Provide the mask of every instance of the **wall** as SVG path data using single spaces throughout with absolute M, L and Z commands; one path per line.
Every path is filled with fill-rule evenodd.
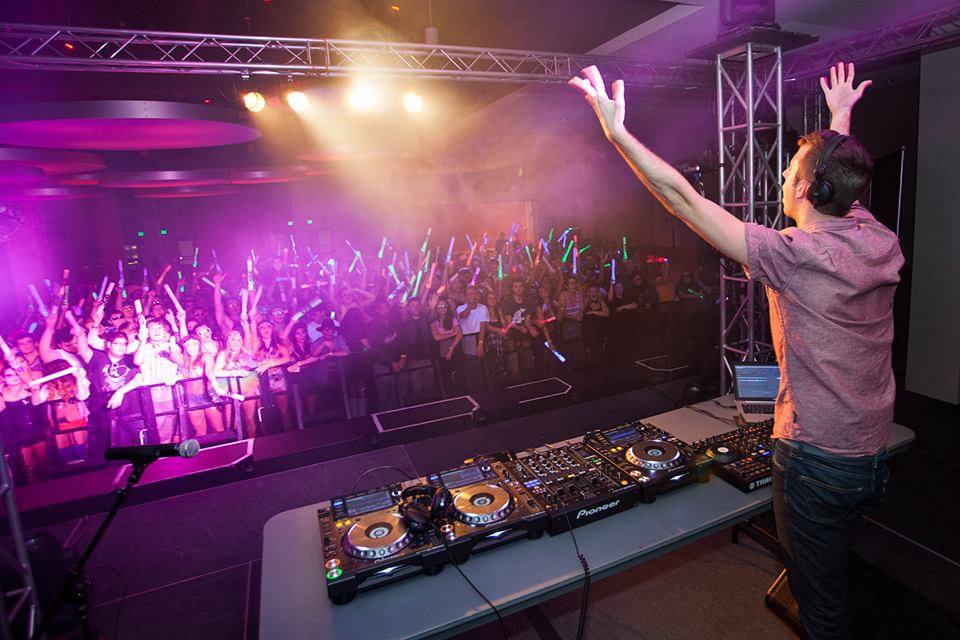
M 957 246 L 960 235 L 960 217 L 957 213 L 957 159 L 960 155 L 960 75 L 960 47 L 924 55 L 921 64 L 917 185 L 912 307 L 911 311 L 906 386 L 908 390 L 954 404 L 960 403 L 960 296 L 957 291 L 960 280 L 960 263 L 957 259 Z

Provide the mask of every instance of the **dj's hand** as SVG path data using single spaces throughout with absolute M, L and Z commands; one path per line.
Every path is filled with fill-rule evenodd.
M 831 129 L 845 135 L 849 135 L 850 129 L 850 119 L 853 107 L 859 101 L 867 87 L 871 85 L 873 81 L 867 80 L 862 82 L 854 89 L 855 70 L 853 62 L 846 65 L 839 63 L 830 68 L 829 74 L 830 78 L 829 83 L 825 77 L 820 77 L 820 84 L 832 116 Z
M 580 91 L 596 113 L 607 139 L 613 143 L 627 133 L 624 124 L 625 110 L 624 87 L 623 80 L 617 80 L 613 82 L 612 87 L 613 98 L 608 97 L 604 82 L 596 66 L 591 65 L 580 72 L 584 77 L 575 76 L 567 82 Z

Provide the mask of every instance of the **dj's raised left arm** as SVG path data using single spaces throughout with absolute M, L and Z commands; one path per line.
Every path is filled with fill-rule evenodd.
M 716 204 L 700 195 L 680 173 L 637 140 L 624 126 L 625 105 L 623 80 L 616 80 L 612 86 L 612 98 L 608 97 L 602 77 L 595 65 L 582 70 L 583 77 L 574 77 L 568 82 L 580 91 L 596 113 L 607 138 L 625 159 L 636 175 L 669 212 L 677 217 L 715 248 L 728 257 L 743 264 L 748 260 L 743 222 Z

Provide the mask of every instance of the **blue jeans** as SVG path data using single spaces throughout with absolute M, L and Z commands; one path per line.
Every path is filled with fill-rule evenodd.
M 792 594 L 799 606 L 800 618 L 807 639 L 849 638 L 853 635 L 849 605 L 847 566 L 848 537 L 851 526 L 866 510 L 880 503 L 884 496 L 889 475 L 886 450 L 872 456 L 850 457 L 832 454 L 809 444 L 779 439 L 775 443 L 773 461 L 773 502 L 779 539 L 786 552 L 785 562 Z

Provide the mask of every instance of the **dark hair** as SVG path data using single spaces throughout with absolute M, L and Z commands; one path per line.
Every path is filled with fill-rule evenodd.
M 830 203 L 814 207 L 820 213 L 836 217 L 843 217 L 848 213 L 852 205 L 862 195 L 869 183 L 873 164 L 871 157 L 855 138 L 848 137 L 834 149 L 830 157 L 823 177 L 834 186 L 834 196 Z M 799 176 L 809 183 L 813 183 L 816 167 L 823 149 L 828 142 L 840 134 L 831 130 L 821 130 L 801 137 L 799 141 L 800 148 L 809 147 L 808 151 L 799 163 L 798 170 Z
M 441 320 L 439 312 L 437 319 L 446 331 L 453 328 L 453 319 L 455 312 L 451 302 L 446 298 L 442 298 L 438 301 L 437 308 L 439 308 L 440 304 L 443 304 L 446 309 L 446 313 L 443 315 L 443 319 Z

